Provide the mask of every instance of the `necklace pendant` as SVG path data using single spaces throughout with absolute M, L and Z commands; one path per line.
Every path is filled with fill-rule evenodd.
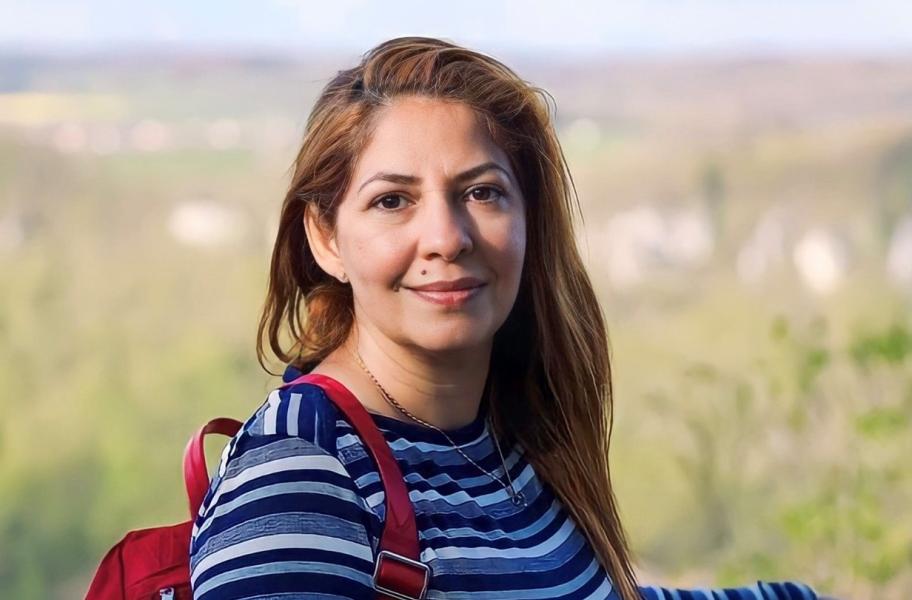
M 524 495 L 521 491 L 512 493 L 511 499 L 512 503 L 516 506 L 520 506 L 527 507 Z

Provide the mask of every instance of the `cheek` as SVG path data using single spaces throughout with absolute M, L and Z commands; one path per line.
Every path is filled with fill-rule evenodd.
M 516 259 L 521 269 L 524 260 L 526 249 L 526 233 L 525 222 L 521 221 L 513 230 L 512 242 L 512 246 L 515 253 Z
M 525 256 L 526 244 L 526 235 L 525 224 L 522 219 L 513 219 L 497 228 L 496 232 L 492 231 L 488 239 L 492 262 L 496 265 L 499 277 L 504 285 L 508 285 L 512 288 L 518 286 Z
M 518 269 L 521 270 L 522 264 L 525 256 L 526 244 L 526 232 L 525 221 L 523 217 L 518 217 L 512 221 L 507 234 L 507 247 L 506 251 L 512 261 L 518 265 Z
M 407 270 L 409 264 L 410 256 L 403 242 L 402 236 L 372 233 L 362 235 L 350 235 L 340 247 L 340 251 L 346 267 L 354 277 L 366 283 L 388 284 L 397 279 Z

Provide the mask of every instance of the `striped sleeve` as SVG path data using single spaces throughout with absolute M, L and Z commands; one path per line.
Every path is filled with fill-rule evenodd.
M 777 582 L 773 583 L 758 581 L 755 585 L 744 587 L 719 589 L 674 589 L 655 586 L 640 586 L 640 592 L 643 600 L 817 600 L 818 596 L 812 588 L 803 583 L 791 582 Z
M 324 598 L 375 599 L 371 583 L 374 551 L 369 532 L 371 513 L 349 473 L 337 457 L 313 442 L 288 432 L 288 407 L 281 404 L 292 399 L 273 392 L 262 413 L 230 442 L 194 527 L 191 543 L 191 584 L 194 600 L 226 600 L 246 598 Z M 312 410 L 310 416 L 300 415 L 312 423 Z

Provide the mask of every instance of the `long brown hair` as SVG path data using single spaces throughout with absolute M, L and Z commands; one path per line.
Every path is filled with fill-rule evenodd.
M 367 52 L 358 66 L 340 72 L 325 86 L 308 119 L 304 139 L 293 166 L 292 182 L 284 201 L 270 269 L 268 292 L 258 330 L 257 356 L 266 371 L 264 341 L 278 358 L 307 372 L 343 342 L 353 324 L 351 288 L 321 270 L 310 251 L 304 228 L 304 214 L 308 206 L 333 227 L 335 208 L 349 186 L 353 165 L 369 136 L 375 111 L 400 95 L 417 95 L 464 103 L 475 111 L 496 143 L 507 153 L 526 201 L 527 245 L 518 298 L 509 316 L 495 335 L 485 398 L 496 432 L 508 442 L 519 442 L 540 478 L 552 488 L 583 532 L 623 600 L 639 599 L 630 553 L 611 486 L 608 454 L 612 422 L 612 385 L 607 332 L 599 304 L 576 247 L 572 211 L 580 209 L 575 187 L 551 121 L 549 93 L 522 80 L 512 70 L 493 58 L 435 38 L 405 37 L 388 41 Z M 288 334 L 287 346 L 279 337 Z

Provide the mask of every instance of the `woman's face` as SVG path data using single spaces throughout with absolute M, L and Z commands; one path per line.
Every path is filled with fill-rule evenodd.
M 480 349 L 492 342 L 494 334 L 507 317 L 517 296 L 525 251 L 524 200 L 506 154 L 495 145 L 470 108 L 463 104 L 419 97 L 401 97 L 379 111 L 371 139 L 354 166 L 353 179 L 338 208 L 334 237 L 328 243 L 332 274 L 346 273 L 352 287 L 357 328 L 377 333 L 399 345 L 429 351 Z

